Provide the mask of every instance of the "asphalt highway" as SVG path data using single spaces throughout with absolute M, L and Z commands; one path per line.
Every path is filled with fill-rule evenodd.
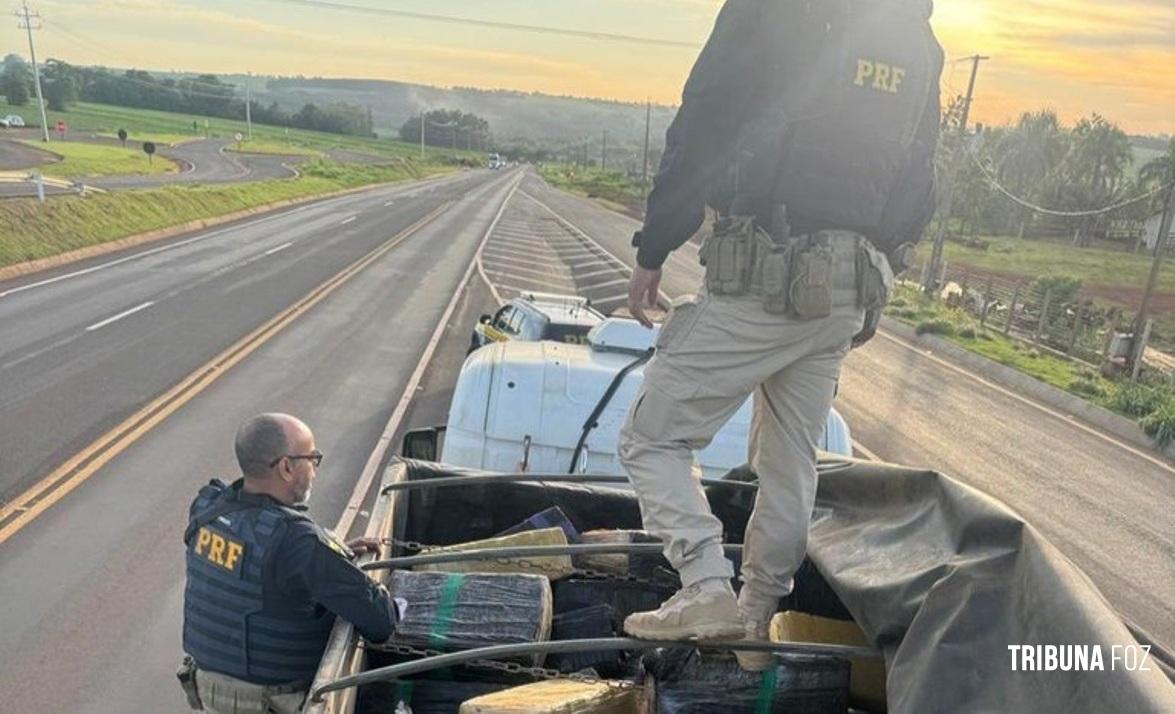
M 9 499 L 188 374 L 217 375 L 217 379 L 169 404 L 167 416 L 103 458 L 108 460 L 45 511 L 0 542 L 0 690 L 4 712 L 178 712 L 187 710 L 173 675 L 178 662 L 183 574 L 181 536 L 188 506 L 197 488 L 213 476 L 235 477 L 231 438 L 239 422 L 253 413 L 274 409 L 298 414 L 315 429 L 319 448 L 327 455 L 315 486 L 311 515 L 326 525 L 337 521 L 359 473 L 491 221 L 517 176 L 513 173 L 479 171 L 325 201 L 157 246 L 0 286 L 0 477 Z M 324 284 L 335 287 L 235 363 L 211 360 L 228 346 L 282 313 Z M 14 520 L 0 521 L 0 540 Z M 345 272 L 366 256 L 362 269 Z

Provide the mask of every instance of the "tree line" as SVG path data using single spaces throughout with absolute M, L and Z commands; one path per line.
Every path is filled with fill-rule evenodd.
M 49 110 L 66 111 L 73 102 L 82 101 L 239 120 L 245 118 L 245 101 L 238 96 L 238 87 L 210 74 L 193 77 L 157 77 L 146 71 L 133 70 L 117 73 L 101 67 L 78 67 L 56 59 L 49 59 L 41 67 L 41 78 L 44 97 Z M 264 124 L 359 136 L 374 136 L 373 120 L 368 108 L 342 102 L 322 106 L 309 102 L 296 112 L 285 111 L 275 102 L 266 105 L 254 100 L 248 104 L 252 120 Z M 10 54 L 4 58 L 0 81 L 0 88 L 12 106 L 27 105 L 34 92 L 32 70 L 19 55 Z
M 1094 237 L 1105 235 L 1113 223 L 1141 221 L 1160 209 L 1161 194 L 1101 216 L 1069 217 L 1048 216 L 1010 201 L 991 186 L 991 177 L 1013 194 L 1031 204 L 1063 212 L 1095 211 L 1149 193 L 1175 180 L 1175 138 L 1170 139 L 1165 153 L 1138 167 L 1131 139 L 1118 125 L 1095 113 L 1065 127 L 1055 112 L 1047 109 L 1023 113 L 1012 126 L 989 127 L 966 133 L 958 131 L 963 108 L 961 100 L 952 103 L 944 113 L 939 156 L 939 176 L 947 176 L 951 163 L 958 169 L 952 218 L 959 223 L 960 232 L 971 235 L 1072 235 L 1075 245 L 1087 246 Z
M 401 140 L 415 143 L 423 141 L 426 145 L 454 149 L 483 150 L 492 145 L 492 138 L 488 121 L 474 114 L 455 110 L 438 109 L 410 117 L 401 127 L 399 133 Z M 420 125 L 424 122 L 423 134 Z

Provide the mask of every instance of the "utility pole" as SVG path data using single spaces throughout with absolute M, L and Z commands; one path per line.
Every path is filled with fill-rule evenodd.
M 651 99 L 647 99 L 646 110 L 646 122 L 644 138 L 642 168 L 642 192 L 646 198 L 648 194 L 648 161 L 650 133 L 651 115 Z
M 1173 197 L 1175 197 L 1175 175 L 1167 177 L 1171 180 L 1164 203 L 1164 207 L 1155 244 L 1152 263 L 1142 301 L 1134 326 L 1134 339 L 1133 362 L 1134 367 L 1132 381 L 1137 378 L 1138 370 L 1137 366 L 1142 362 L 1146 345 L 1141 339 L 1146 326 L 1150 305 L 1171 230 L 1173 207 Z
M 251 105 L 251 88 L 252 76 L 250 71 L 246 85 L 246 101 L 245 110 L 247 129 L 247 137 L 249 141 L 252 141 Z
M 33 27 L 32 20 L 40 18 L 39 14 L 31 12 L 28 7 L 27 2 L 23 2 L 21 9 L 13 12 L 21 21 L 20 27 L 27 30 L 31 61 L 33 66 L 36 94 L 40 111 L 43 139 L 45 143 L 49 142 L 48 124 L 35 52 L 32 33 Z
M 601 165 L 601 171 L 606 170 L 607 139 L 607 131 L 605 128 L 602 133 L 602 142 Z
M 953 208 L 954 189 L 962 157 L 952 156 L 948 182 L 946 183 L 941 214 L 936 230 L 931 257 L 923 287 L 924 292 L 930 292 L 935 288 L 942 263 L 942 256 L 946 233 Z M 976 54 L 968 58 L 973 64 L 959 128 L 960 134 L 960 147 L 963 152 L 967 151 L 966 143 L 968 135 L 967 128 L 979 64 L 990 57 Z

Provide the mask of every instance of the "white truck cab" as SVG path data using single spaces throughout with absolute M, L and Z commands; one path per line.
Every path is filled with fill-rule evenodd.
M 658 332 L 645 329 L 632 319 L 609 317 L 590 331 L 586 344 L 516 341 L 496 342 L 469 355 L 461 370 L 453 396 L 439 460 L 450 465 L 506 472 L 521 470 L 542 473 L 624 474 L 616 454 L 619 431 L 642 380 L 644 364 Z M 751 405 L 749 398 L 706 448 L 695 455 L 704 476 L 717 478 L 746 461 Z M 820 449 L 840 455 L 852 455 L 849 427 L 835 410 L 830 413 Z M 598 410 L 591 429 L 584 429 L 589 417 Z

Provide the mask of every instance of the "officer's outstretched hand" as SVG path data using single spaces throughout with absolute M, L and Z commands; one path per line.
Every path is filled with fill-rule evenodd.
M 379 554 L 380 542 L 378 539 L 369 537 L 360 537 L 346 543 L 347 547 L 354 552 L 356 556 L 362 555 L 368 553 Z
M 628 295 L 628 308 L 633 317 L 646 328 L 652 328 L 653 324 L 645 313 L 645 307 L 651 308 L 656 306 L 662 274 L 662 269 L 651 270 L 638 266 L 634 268 L 630 281 Z

